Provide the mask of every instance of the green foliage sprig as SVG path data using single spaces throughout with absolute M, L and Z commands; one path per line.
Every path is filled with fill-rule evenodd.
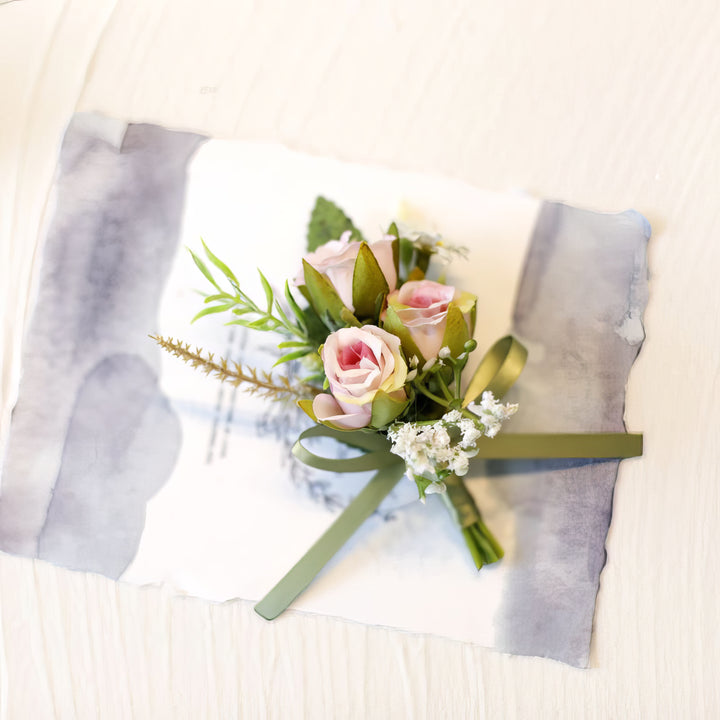
M 212 253 L 203 241 L 203 247 L 209 261 L 220 270 L 230 285 L 233 292 L 229 292 L 220 285 L 204 261 L 193 250 L 189 251 L 197 267 L 218 292 L 206 295 L 204 301 L 207 306 L 195 315 L 192 322 L 206 315 L 230 311 L 235 317 L 226 324 L 235 324 L 254 330 L 280 333 L 295 339 L 282 342 L 277 347 L 290 350 L 277 361 L 276 365 L 303 357 L 315 352 L 324 340 L 327 333 L 321 322 L 312 309 L 302 309 L 292 295 L 288 282 L 285 283 L 284 295 L 289 311 L 282 307 L 266 277 L 259 271 L 260 278 L 265 295 L 265 306 L 261 307 L 242 290 L 236 277 L 229 267 Z
M 320 392 L 317 388 L 301 383 L 292 384 L 287 377 L 280 375 L 274 378 L 271 373 L 243 366 L 220 357 L 216 361 L 213 352 L 204 357 L 202 348 L 191 349 L 190 345 L 181 341 L 161 336 L 149 336 L 165 350 L 195 368 L 203 370 L 206 375 L 211 375 L 220 380 L 231 384 L 242 389 L 252 395 L 275 400 L 294 400 L 311 398 Z

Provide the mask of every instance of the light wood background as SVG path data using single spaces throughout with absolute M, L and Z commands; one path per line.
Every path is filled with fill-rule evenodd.
M 526 0 L 258 2 L 110 0 L 22 0 L 0 6 L 0 286 L 3 429 L 18 371 L 19 345 L 6 340 L 26 319 L 34 255 L 59 143 L 68 118 L 79 108 L 227 137 L 276 141 L 311 153 L 457 177 L 489 189 L 522 188 L 545 197 L 605 210 L 639 209 L 653 222 L 651 297 L 645 317 L 648 338 L 628 383 L 628 427 L 646 432 L 646 455 L 622 465 L 596 616 L 591 671 L 577 671 L 550 661 L 509 656 L 454 642 L 293 613 L 274 625 L 261 622 L 244 601 L 215 606 L 0 555 L 0 707 L 3 718 L 669 718 L 719 718 L 720 333 L 720 19 L 718 2 L 639 0 L 536 2 Z

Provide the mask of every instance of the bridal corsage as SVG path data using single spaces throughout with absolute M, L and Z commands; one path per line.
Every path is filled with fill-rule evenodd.
M 172 338 L 155 337 L 162 347 L 191 364 L 241 388 L 273 400 L 295 402 L 313 422 L 300 436 L 293 451 L 298 460 L 316 468 L 341 472 L 375 471 L 373 478 L 318 541 L 255 609 L 269 620 L 282 612 L 403 477 L 416 484 L 420 501 L 435 493 L 445 502 L 477 569 L 503 558 L 502 546 L 485 523 L 465 482 L 473 458 L 566 457 L 627 457 L 641 453 L 641 436 L 619 433 L 566 435 L 501 433 L 502 426 L 518 409 L 518 405 L 500 401 L 521 373 L 528 352 L 517 339 L 508 336 L 498 341 L 478 363 L 473 335 L 479 309 L 471 288 L 458 288 L 445 278 L 448 261 L 463 251 L 432 235 L 401 230 L 394 222 L 381 237 L 368 242 L 343 211 L 325 198 L 317 198 L 308 227 L 307 254 L 299 261 L 297 274 L 279 293 L 261 272 L 264 300 L 251 299 L 243 290 L 234 272 L 203 243 L 205 259 L 191 251 L 193 260 L 212 287 L 197 318 L 214 313 L 226 313 L 229 323 L 279 336 L 277 370 L 249 368 L 202 351 Z M 352 458 L 321 457 L 308 448 L 307 441 L 326 436 L 361 452 Z M 301 369 L 290 376 L 282 371 L 290 363 Z

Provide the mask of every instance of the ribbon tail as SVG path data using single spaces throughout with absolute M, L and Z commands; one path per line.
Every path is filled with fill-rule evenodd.
M 254 610 L 266 620 L 272 620 L 279 616 L 307 587 L 322 569 L 362 524 L 371 515 L 404 475 L 405 467 L 403 463 L 396 462 L 391 465 L 381 468 L 319 539 L 265 597 L 255 605 Z
M 628 458 L 643 455 L 643 434 L 622 433 L 500 433 L 495 438 L 482 438 L 477 442 L 478 458 L 491 459 L 548 459 L 571 458 L 585 459 L 618 458 Z

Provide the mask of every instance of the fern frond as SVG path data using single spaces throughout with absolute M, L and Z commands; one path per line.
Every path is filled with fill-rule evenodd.
M 271 373 L 264 371 L 259 372 L 253 368 L 243 366 L 239 363 L 233 362 L 229 363 L 226 359 L 221 357 L 216 360 L 214 353 L 205 353 L 199 346 L 192 350 L 189 344 L 173 338 L 151 335 L 150 337 L 163 349 L 196 369 L 213 376 L 223 382 L 227 382 L 253 395 L 274 400 L 303 399 L 311 398 L 318 394 L 321 390 L 302 382 L 293 385 L 286 376 L 280 375 L 274 378 Z

